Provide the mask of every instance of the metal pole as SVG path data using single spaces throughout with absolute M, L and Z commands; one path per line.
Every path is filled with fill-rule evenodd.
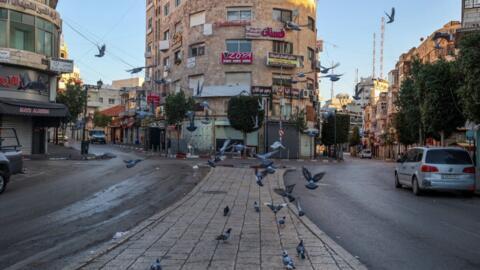
M 83 130 L 81 146 L 81 154 L 83 155 L 87 155 L 88 153 L 88 148 L 86 138 L 86 127 L 88 118 L 87 114 L 88 104 L 88 86 L 85 86 L 85 95 L 84 114 L 84 119 Z
M 334 143 L 335 155 L 335 159 L 337 159 L 337 151 L 338 153 L 337 146 L 337 140 L 336 136 L 337 132 L 336 127 L 336 109 L 334 112 Z

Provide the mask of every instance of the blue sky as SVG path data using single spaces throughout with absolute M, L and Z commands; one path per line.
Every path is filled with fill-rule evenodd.
M 335 85 L 335 92 L 353 93 L 355 77 L 355 69 L 359 68 L 359 77 L 366 77 L 372 74 L 372 38 L 374 31 L 380 37 L 380 24 L 381 16 L 395 6 L 397 10 L 397 22 L 386 27 L 385 56 L 385 77 L 394 66 L 400 54 L 419 44 L 419 39 L 428 35 L 451 20 L 461 20 L 461 0 L 350 0 L 319 0 L 318 5 L 318 13 L 317 24 L 319 37 L 325 40 L 325 49 L 321 56 L 322 63 L 340 62 L 341 66 L 337 71 L 345 74 L 344 78 Z M 60 0 L 58 9 L 64 20 L 64 36 L 70 51 L 70 58 L 75 60 L 82 72 L 82 76 L 87 83 L 95 83 L 100 77 L 106 84 L 112 80 L 132 77 L 124 71 L 130 67 L 125 62 L 134 66 L 142 66 L 144 62 L 145 22 L 145 5 L 143 0 L 117 0 L 113 1 L 85 0 L 80 1 Z M 100 59 L 93 56 L 96 52 L 94 46 L 72 30 L 67 23 L 85 35 L 94 43 L 107 43 L 107 55 Z M 330 98 L 330 81 L 324 80 L 321 85 L 322 96 Z M 377 74 L 380 67 L 377 63 Z

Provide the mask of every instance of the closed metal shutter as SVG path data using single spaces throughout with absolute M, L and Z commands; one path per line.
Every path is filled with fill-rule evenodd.
M 23 117 L 7 116 L 3 115 L 1 118 L 1 127 L 6 128 L 15 128 L 21 145 L 22 145 L 22 151 L 23 155 L 30 155 L 32 150 L 32 134 L 33 130 L 32 119 L 29 117 Z

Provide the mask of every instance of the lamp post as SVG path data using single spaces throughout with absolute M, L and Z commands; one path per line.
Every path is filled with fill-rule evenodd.
M 81 147 L 81 154 L 83 155 L 87 155 L 89 151 L 89 142 L 87 139 L 86 132 L 86 128 L 88 117 L 87 113 L 88 105 L 88 90 L 91 89 L 96 89 L 100 90 L 103 85 L 103 84 L 102 80 L 98 80 L 96 85 L 91 85 L 85 84 L 84 87 L 85 98 L 84 111 L 84 118 Z

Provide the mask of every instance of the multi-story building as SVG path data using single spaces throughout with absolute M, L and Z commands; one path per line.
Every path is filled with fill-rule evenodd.
M 248 0 L 239 2 L 230 0 L 147 0 L 146 73 L 146 87 L 161 94 L 161 107 L 167 94 L 183 91 L 188 95 L 211 102 L 213 121 L 208 125 L 203 125 L 193 134 L 188 135 L 188 143 L 201 150 L 220 144 L 225 139 L 243 140 L 243 135 L 231 128 L 226 115 L 226 106 L 228 99 L 243 92 L 264 97 L 265 100 L 271 99 L 267 106 L 269 122 L 265 128 L 249 135 L 246 143 L 262 151 L 274 138 L 278 139 L 278 127 L 280 118 L 284 121 L 286 143 L 291 144 L 289 156 L 294 157 L 301 155 L 301 136 L 288 125 L 287 121 L 298 112 L 302 111 L 306 112 L 309 125 L 313 128 L 315 121 L 314 102 L 318 96 L 316 67 L 317 63 L 316 21 L 316 5 L 314 0 Z M 308 153 L 310 148 L 304 147 Z M 311 141 L 307 136 L 305 140 Z
M 476 0 L 462 0 L 462 27 L 461 32 L 480 31 L 480 1 Z
M 58 83 L 58 91 L 61 92 L 66 90 L 67 89 L 67 85 L 73 84 L 80 85 L 83 83 L 81 77 L 80 69 L 76 66 L 74 66 L 74 69 L 72 73 L 65 73 L 60 76 Z M 64 40 L 63 35 L 61 36 L 60 49 L 60 58 L 63 59 L 69 59 L 69 54 L 67 45 Z
M 0 6 L 0 127 L 12 127 L 16 129 L 24 154 L 42 154 L 47 152 L 47 128 L 58 126 L 61 119 L 67 115 L 68 111 L 64 105 L 55 103 L 57 90 L 57 77 L 60 73 L 73 71 L 73 62 L 59 59 L 60 38 L 62 27 L 60 15 L 56 10 L 58 0 L 25 0 L 21 1 L 11 0 L 1 0 Z

